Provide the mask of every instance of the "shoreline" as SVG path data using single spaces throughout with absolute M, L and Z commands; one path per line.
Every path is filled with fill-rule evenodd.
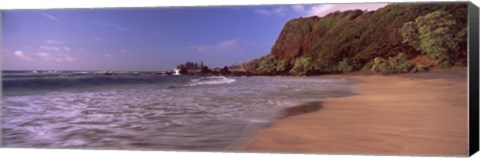
M 420 73 L 388 75 L 389 76 L 356 73 L 333 75 L 328 76 L 342 77 L 356 82 L 357 86 L 352 91 L 359 95 L 336 98 L 331 98 L 316 102 L 309 103 L 285 109 L 286 116 L 274 121 L 270 126 L 257 132 L 254 136 L 247 140 L 235 151 L 250 152 L 312 153 L 319 154 L 363 154 L 386 155 L 426 155 L 433 156 L 437 155 L 462 156 L 468 155 L 467 120 L 467 69 L 451 69 Z

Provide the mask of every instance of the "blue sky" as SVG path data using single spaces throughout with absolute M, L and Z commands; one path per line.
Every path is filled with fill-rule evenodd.
M 268 54 L 283 26 L 288 20 L 300 17 L 321 16 L 337 10 L 361 9 L 374 10 L 387 4 L 372 3 L 370 4 L 342 4 L 304 5 L 248 6 L 224 7 L 126 8 L 106 9 L 67 9 L 45 10 L 11 10 L 2 12 L 2 70 L 132 70 L 137 71 L 154 70 L 170 70 L 178 64 L 188 61 L 202 61 L 210 67 L 221 67 L 251 60 Z

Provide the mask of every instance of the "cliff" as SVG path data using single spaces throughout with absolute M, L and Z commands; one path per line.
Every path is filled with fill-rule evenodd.
M 447 67 L 455 65 L 466 65 L 466 43 L 467 3 L 436 3 L 424 4 L 420 3 L 408 4 L 392 4 L 374 11 L 355 10 L 331 13 L 323 17 L 312 17 L 292 19 L 285 24 L 269 55 L 241 64 L 248 73 L 273 75 L 278 74 L 295 74 L 300 75 L 339 72 L 362 70 L 360 69 L 378 71 L 371 67 L 380 67 L 379 72 L 402 72 L 419 71 L 421 66 L 412 59 L 427 58 L 433 63 L 426 66 Z

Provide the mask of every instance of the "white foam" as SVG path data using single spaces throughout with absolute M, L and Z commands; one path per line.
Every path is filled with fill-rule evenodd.
M 264 119 L 252 118 L 247 120 L 251 123 L 268 123 L 272 121 L 273 120 Z
M 205 77 L 201 79 L 193 79 L 189 82 L 192 82 L 189 84 L 190 86 L 201 85 L 209 85 L 224 84 L 228 84 L 232 83 L 236 81 L 235 79 L 229 78 L 222 76 L 211 76 L 209 77 Z

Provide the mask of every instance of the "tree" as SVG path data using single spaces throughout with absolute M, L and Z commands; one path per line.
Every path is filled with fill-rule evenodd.
M 200 71 L 200 73 L 210 73 L 211 71 L 210 70 L 207 66 L 203 66 Z
M 403 38 L 404 38 L 403 43 L 407 44 L 413 47 L 419 51 L 421 51 L 420 46 L 420 44 L 419 33 L 415 22 L 411 21 L 412 22 L 406 22 L 400 30 L 401 33 Z
M 229 66 L 224 66 L 224 68 L 220 70 L 220 74 L 230 74 L 231 73 L 228 67 Z
M 184 68 L 188 70 L 197 70 L 202 68 L 203 66 L 203 61 L 200 65 L 199 67 L 199 64 L 195 62 L 187 61 L 187 62 L 183 64 L 177 65 L 177 69 L 181 69 Z
M 408 22 L 404 24 L 400 31 L 401 31 L 405 43 L 426 54 L 433 59 L 442 67 L 449 67 L 456 62 L 462 55 L 466 54 L 466 25 L 457 22 L 453 16 L 444 11 L 438 10 L 425 15 L 417 17 L 414 22 Z
M 180 67 L 179 73 L 182 74 L 187 74 L 188 72 L 188 70 L 186 68 L 182 67 L 181 69 Z

